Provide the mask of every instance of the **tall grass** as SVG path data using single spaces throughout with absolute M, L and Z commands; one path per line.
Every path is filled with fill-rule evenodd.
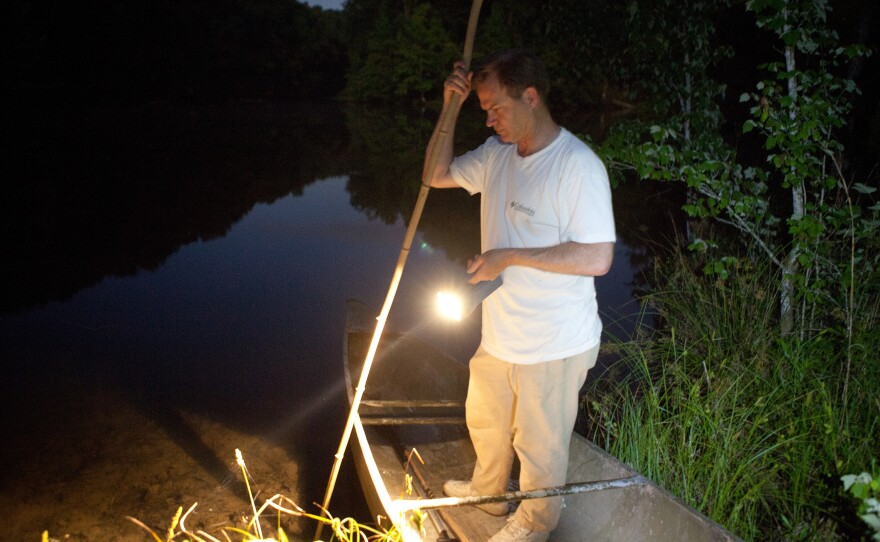
M 659 329 L 642 329 L 633 341 L 611 345 L 621 359 L 613 369 L 617 377 L 601 379 L 588 394 L 586 405 L 592 440 L 730 530 L 747 540 L 830 540 L 863 535 L 864 527 L 856 519 L 838 480 L 843 473 L 863 471 L 880 452 L 880 418 L 877 310 L 862 313 L 853 335 L 831 327 L 807 339 L 780 335 L 776 319 L 778 295 L 766 285 L 778 284 L 767 268 L 743 261 L 726 281 L 712 281 L 697 271 L 685 255 L 679 254 L 658 268 L 653 292 L 644 302 L 661 317 Z
M 163 536 L 136 518 L 128 517 L 128 519 L 145 531 L 154 542 L 231 542 L 236 539 L 245 542 L 287 542 L 291 539 L 282 526 L 282 518 L 291 516 L 308 518 L 329 527 L 329 542 L 401 542 L 402 536 L 394 526 L 389 529 L 375 528 L 362 524 L 351 518 L 334 518 L 327 510 L 323 516 L 307 513 L 288 497 L 278 494 L 266 500 L 258 507 L 256 499 L 251 489 L 250 476 L 240 450 L 236 449 L 236 463 L 240 467 L 247 491 L 251 508 L 253 513 L 245 528 L 225 524 L 217 532 L 211 533 L 201 530 L 191 531 L 185 526 L 186 520 L 196 507 L 196 502 L 184 513 L 182 507 L 178 508 Z M 43 542 L 49 541 L 48 532 L 43 532 Z M 273 522 L 271 516 L 267 517 L 266 511 L 276 514 Z M 264 521 L 266 525 L 266 535 L 264 535 Z

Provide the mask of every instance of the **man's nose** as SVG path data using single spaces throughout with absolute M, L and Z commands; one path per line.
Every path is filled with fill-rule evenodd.
M 486 125 L 487 127 L 491 127 L 495 124 L 496 120 L 495 116 L 491 113 L 487 113 Z

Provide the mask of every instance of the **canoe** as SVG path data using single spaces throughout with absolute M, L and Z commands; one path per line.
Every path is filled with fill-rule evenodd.
M 469 479 L 476 461 L 463 416 L 468 379 L 468 367 L 415 337 L 387 330 L 380 341 L 353 427 L 352 454 L 368 506 L 385 529 L 396 525 L 405 540 L 483 542 L 504 526 L 505 518 L 492 516 L 473 506 L 460 504 L 462 499 L 443 498 L 442 485 L 446 479 Z M 578 434 L 573 432 L 567 478 L 570 483 L 554 490 L 566 495 L 562 518 L 550 541 L 735 541 L 739 539 Z M 346 329 L 344 341 L 344 370 L 350 404 L 375 329 L 377 313 L 353 299 L 347 303 Z M 487 503 L 491 496 L 468 500 Z

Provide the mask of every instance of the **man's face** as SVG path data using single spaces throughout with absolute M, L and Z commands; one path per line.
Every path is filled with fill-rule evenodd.
M 531 134 L 533 123 L 532 110 L 522 96 L 517 99 L 511 98 L 506 89 L 500 85 L 495 75 L 491 74 L 476 85 L 476 91 L 481 107 L 487 114 L 486 125 L 495 130 L 504 143 L 516 143 L 520 142 Z

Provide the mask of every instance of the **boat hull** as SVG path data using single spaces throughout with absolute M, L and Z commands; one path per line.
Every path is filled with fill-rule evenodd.
M 424 510 L 420 519 L 398 513 L 399 503 L 442 497 L 442 483 L 449 479 L 469 479 L 476 459 L 463 418 L 468 374 L 466 366 L 413 337 L 389 333 L 380 344 L 372 366 L 355 426 L 353 451 L 359 476 L 370 511 L 388 526 L 395 522 L 407 540 L 438 540 L 446 536 L 466 542 L 482 542 L 503 527 L 506 518 L 491 516 L 470 505 Z M 739 539 L 650 481 L 637 477 L 643 482 L 629 487 L 567 495 L 562 517 L 550 540 L 563 541 L 735 541 Z M 577 433 L 572 434 L 568 475 L 569 483 L 609 480 L 635 476 L 639 474 Z M 349 398 L 354 398 L 354 390 L 375 326 L 375 315 L 364 305 L 352 300 L 348 305 L 345 356 Z

